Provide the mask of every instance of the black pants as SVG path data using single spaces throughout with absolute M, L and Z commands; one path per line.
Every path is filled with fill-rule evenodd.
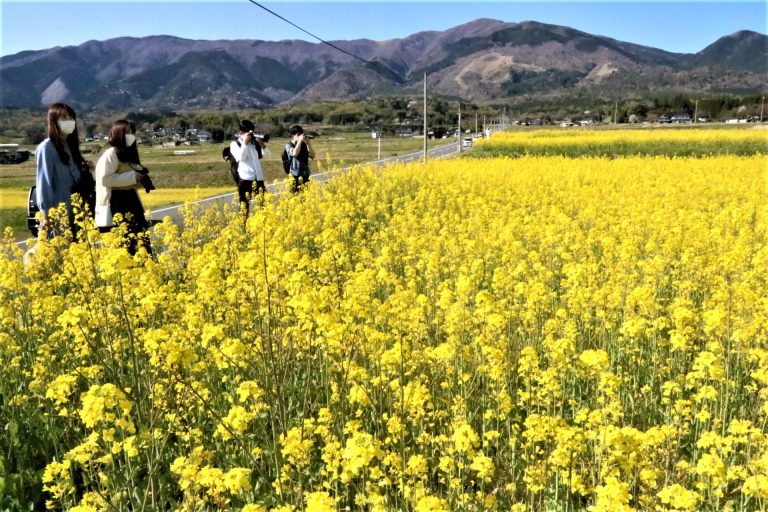
M 110 205 L 113 215 L 118 213 L 122 214 L 127 225 L 128 229 L 128 238 L 126 241 L 126 248 L 131 255 L 135 254 L 141 242 L 149 254 L 152 254 L 148 232 L 149 228 L 149 224 L 146 219 L 142 205 L 137 195 L 137 191 L 133 189 L 126 190 L 112 189 L 111 194 Z
M 254 182 L 253 180 L 243 180 L 241 179 L 238 184 L 238 193 L 241 209 L 243 204 L 245 205 L 245 213 L 248 214 L 249 210 L 250 199 L 251 199 L 253 190 Z M 263 180 L 256 180 L 256 193 L 266 193 L 266 188 Z
M 307 184 L 309 181 L 309 174 L 303 174 L 299 175 L 293 175 L 293 183 L 292 192 L 296 193 L 300 191 L 302 186 Z

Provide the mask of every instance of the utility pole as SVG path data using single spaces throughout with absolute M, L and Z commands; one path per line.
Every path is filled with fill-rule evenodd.
M 461 105 L 459 101 L 458 114 L 458 148 L 459 152 L 463 152 L 462 145 L 462 140 L 461 119 Z
M 377 159 L 380 160 L 381 158 L 381 142 L 382 134 L 380 131 L 378 134 L 377 132 L 378 146 L 378 152 Z
M 698 115 L 698 104 L 699 100 L 697 98 L 695 101 L 695 110 L 693 122 L 694 124 L 697 123 Z
M 618 103 L 616 100 L 615 105 L 614 115 L 613 124 L 616 125 L 617 123 L 617 113 Z
M 423 94 L 423 161 L 426 162 L 427 160 L 427 74 L 425 71 L 424 75 Z
M 761 102 L 761 108 L 760 121 L 762 124 L 764 117 L 763 118 L 764 109 L 764 105 L 765 97 L 763 94 Z

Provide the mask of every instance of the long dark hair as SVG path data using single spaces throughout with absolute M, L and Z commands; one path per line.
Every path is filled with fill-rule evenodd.
M 135 124 L 125 119 L 121 119 L 113 123 L 109 135 L 108 141 L 111 146 L 115 148 L 119 161 L 132 164 L 141 165 L 136 144 L 129 146 L 126 143 L 126 135 L 130 133 L 135 135 L 136 129 Z
M 61 137 L 61 132 L 58 123 L 59 119 L 67 113 L 72 120 L 77 120 L 75 112 L 69 105 L 62 103 L 55 103 L 49 106 L 47 121 L 47 135 L 55 147 L 60 160 L 65 164 L 69 165 L 69 157 L 64 148 Z M 79 137 L 76 124 L 75 130 L 66 137 L 66 142 L 70 152 L 78 168 L 82 169 L 85 164 L 85 160 L 82 156 L 79 145 Z

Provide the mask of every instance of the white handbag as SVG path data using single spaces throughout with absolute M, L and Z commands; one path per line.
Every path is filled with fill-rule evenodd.
M 111 207 L 108 203 L 107 205 L 96 205 L 95 210 L 95 223 L 97 227 L 111 227 L 113 223 L 113 217 Z

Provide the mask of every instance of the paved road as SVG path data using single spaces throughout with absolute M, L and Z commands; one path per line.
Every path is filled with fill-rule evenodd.
M 377 160 L 358 166 L 371 164 L 382 166 L 396 162 L 401 162 L 405 163 L 423 160 L 423 150 L 413 153 Z M 428 150 L 428 158 L 444 158 L 459 154 L 459 144 L 455 142 L 445 145 L 436 147 Z M 151 220 L 158 222 L 167 216 L 178 222 L 182 221 L 179 209 L 182 205 L 177 205 L 152 211 Z M 236 193 L 233 192 L 199 200 L 193 203 L 212 206 L 232 203 L 235 199 Z M 325 182 L 342 173 L 356 166 L 349 166 L 342 169 L 311 175 L 311 180 L 315 182 Z M 266 186 L 269 193 L 278 195 L 284 192 L 285 182 L 281 183 L 273 183 Z

